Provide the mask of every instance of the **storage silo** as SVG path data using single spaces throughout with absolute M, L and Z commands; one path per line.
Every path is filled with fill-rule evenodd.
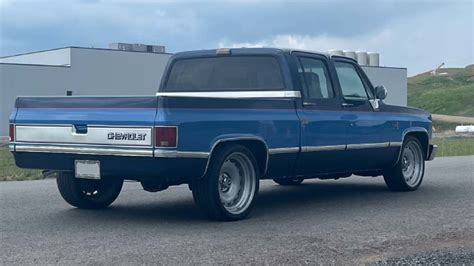
M 342 50 L 334 49 L 330 50 L 327 52 L 332 55 L 343 56 L 344 56 L 344 54 Z
M 379 63 L 380 57 L 379 53 L 369 52 L 368 55 L 369 62 L 369 66 L 379 66 Z
M 356 51 L 356 55 L 358 64 L 362 66 L 367 66 L 368 64 L 368 53 L 363 51 Z
M 344 50 L 344 56 L 357 60 L 356 53 L 354 51 Z

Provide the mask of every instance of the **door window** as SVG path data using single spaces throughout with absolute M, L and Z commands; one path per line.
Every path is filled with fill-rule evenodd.
M 323 99 L 334 98 L 334 93 L 328 73 L 327 67 L 322 60 L 313 58 L 301 57 L 299 62 L 301 63 L 298 69 L 298 73 L 299 77 L 307 98 L 312 99 Z
M 364 84 L 361 78 L 352 64 L 344 62 L 335 62 L 335 66 L 341 88 L 344 97 L 347 98 L 364 99 L 368 99 Z

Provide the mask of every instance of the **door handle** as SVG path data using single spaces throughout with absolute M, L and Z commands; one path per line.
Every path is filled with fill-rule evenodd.
M 348 103 L 344 102 L 343 104 L 342 102 L 342 107 L 352 107 L 355 105 L 351 103 Z

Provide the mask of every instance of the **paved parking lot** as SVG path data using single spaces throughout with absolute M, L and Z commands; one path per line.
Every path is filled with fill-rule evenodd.
M 270 181 L 263 181 L 256 207 L 251 218 L 243 221 L 224 223 L 207 221 L 194 206 L 191 194 L 186 186 L 173 187 L 166 191 L 155 193 L 143 192 L 139 184 L 127 183 L 117 201 L 108 210 L 86 211 L 72 208 L 61 199 L 54 180 L 13 182 L 0 182 L 0 264 L 49 263 L 73 264 L 84 263 L 317 263 L 340 262 L 363 263 L 384 260 L 416 260 L 417 256 L 448 257 L 454 261 L 472 261 L 474 250 L 474 156 L 441 158 L 427 164 L 427 172 L 421 188 L 417 192 L 394 193 L 387 190 L 381 178 L 353 177 L 335 181 L 307 180 L 299 187 L 282 187 Z

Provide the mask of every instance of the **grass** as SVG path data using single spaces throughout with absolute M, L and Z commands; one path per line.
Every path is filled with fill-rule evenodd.
M 458 127 L 459 123 L 457 123 L 445 122 L 441 121 L 433 120 L 432 126 L 435 133 L 437 132 L 454 131 L 457 125 Z
M 450 156 L 457 156 L 470 155 L 474 155 L 474 137 L 467 137 L 465 138 L 445 138 L 433 139 L 432 143 L 438 145 L 438 150 L 437 157 Z
M 474 116 L 474 104 L 472 104 L 474 100 L 474 65 L 470 65 L 464 68 L 450 68 L 442 69 L 438 72 L 447 73 L 447 75 L 432 76 L 428 73 L 419 74 L 408 79 L 408 105 L 425 110 L 431 113 L 462 116 Z
M 8 150 L 4 148 L 0 148 L 0 181 L 28 180 L 35 180 L 44 178 L 42 175 L 40 170 L 35 170 L 21 169 L 16 166 L 12 154 Z
M 12 154 L 6 148 L 0 148 L 0 181 L 14 181 L 33 180 L 44 179 L 44 178 L 40 170 L 36 170 L 20 169 L 15 165 Z M 467 137 L 465 138 L 447 138 L 433 139 L 433 143 L 439 146 L 437 155 L 438 157 L 447 156 L 451 156 L 474 155 L 474 137 Z

